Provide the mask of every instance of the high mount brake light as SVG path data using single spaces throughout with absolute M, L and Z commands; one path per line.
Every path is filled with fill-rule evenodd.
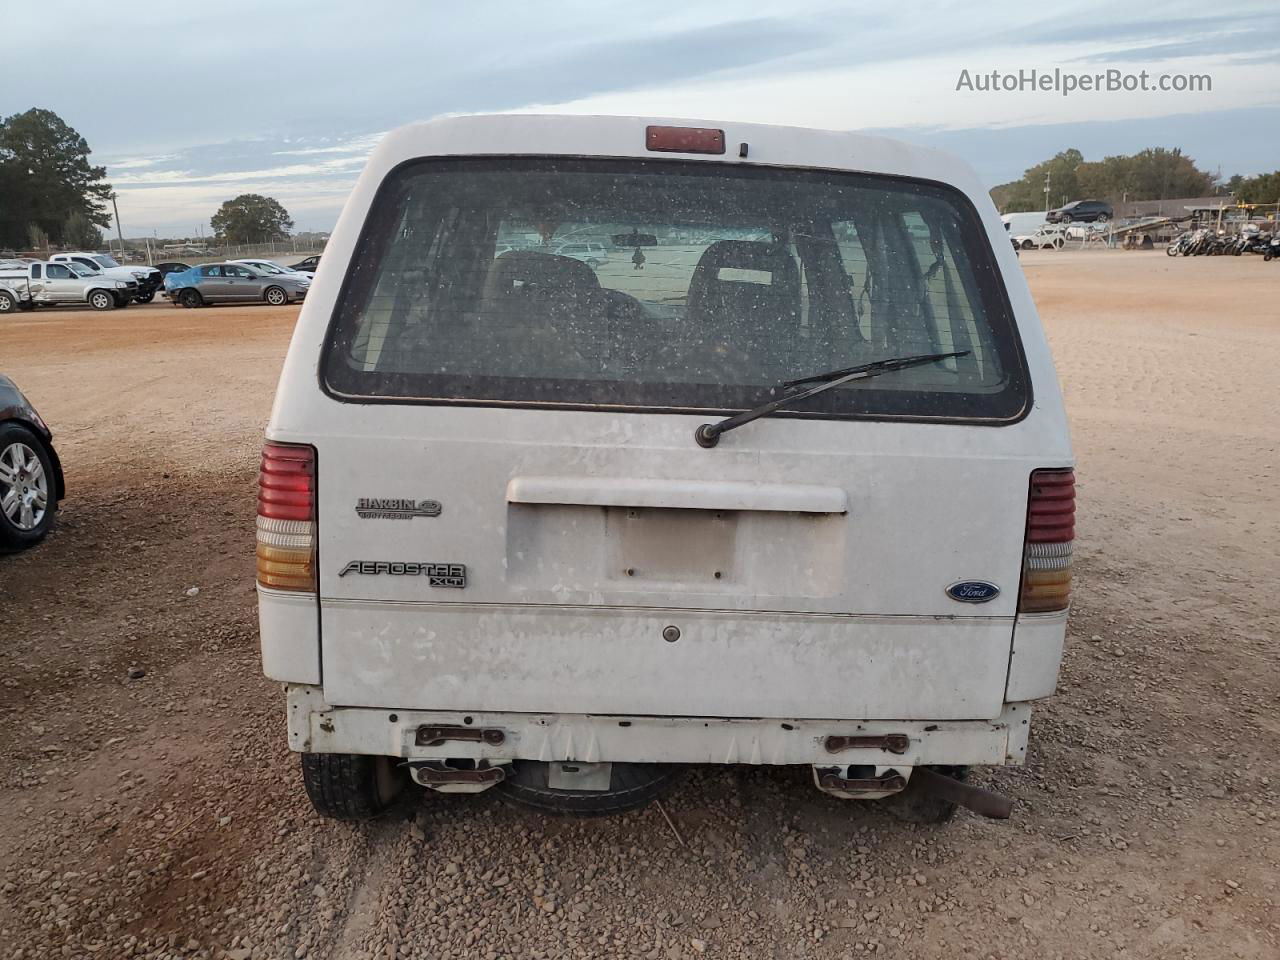
M 1044 469 L 1032 471 L 1030 481 L 1022 584 L 1019 602 L 1019 613 L 1051 612 L 1065 610 L 1069 604 L 1072 577 L 1071 564 L 1075 514 L 1075 484 L 1074 471 L 1070 469 Z
M 646 146 L 649 151 L 718 154 L 725 154 L 725 135 L 723 130 L 711 128 L 698 128 L 650 125 L 646 129 Z
M 263 446 L 259 479 L 256 541 L 257 581 L 260 586 L 274 589 L 315 593 L 317 589 L 315 557 L 316 534 L 315 511 L 315 450 L 311 446 L 269 443 Z

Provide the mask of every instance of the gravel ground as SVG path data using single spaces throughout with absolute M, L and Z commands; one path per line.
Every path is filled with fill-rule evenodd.
M 40 549 L 0 560 L 0 782 L 0 957 L 301 958 L 861 958 L 1274 958 L 1280 955 L 1277 785 L 1280 526 L 1280 428 L 1274 415 L 1280 335 L 1274 321 L 1276 270 L 1251 258 L 1173 261 L 1158 254 L 1040 254 L 1022 257 L 1059 358 L 1081 464 L 1077 597 L 1059 695 L 1036 712 L 1029 766 L 981 772 L 978 780 L 1018 799 L 1013 821 L 994 823 L 962 813 L 946 828 L 906 827 L 869 804 L 844 803 L 817 792 L 803 769 L 692 769 L 658 807 L 606 820 L 550 820 L 481 797 L 413 796 L 389 818 L 353 827 L 313 816 L 285 740 L 281 693 L 259 673 L 252 577 L 252 519 L 257 446 L 295 311 L 262 307 L 181 311 L 158 305 L 105 314 L 47 311 L 0 321 L 0 368 L 15 377 L 54 427 L 71 488 L 56 531 Z

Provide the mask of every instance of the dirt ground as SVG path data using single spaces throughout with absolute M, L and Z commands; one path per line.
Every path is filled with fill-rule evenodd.
M 1036 711 L 1029 766 L 983 772 L 981 781 L 1017 798 L 1014 820 L 994 823 L 963 813 L 946 828 L 906 827 L 871 806 L 839 802 L 814 790 L 805 771 L 741 768 L 693 771 L 664 802 L 674 831 L 655 807 L 611 820 L 545 820 L 486 797 L 430 797 L 376 823 L 350 827 L 314 817 L 285 744 L 282 695 L 258 670 L 252 557 L 256 456 L 295 309 L 241 308 L 39 312 L 0 320 L 0 370 L 15 377 L 53 427 L 71 490 L 54 533 L 38 550 L 0 560 L 0 958 L 92 957 L 325 958 L 860 958 L 1275 958 L 1280 956 L 1280 832 L 1277 697 L 1280 692 L 1280 269 L 1257 258 L 1170 259 L 1157 253 L 1030 253 L 1022 258 L 1056 352 L 1081 465 L 1076 604 L 1058 696 Z

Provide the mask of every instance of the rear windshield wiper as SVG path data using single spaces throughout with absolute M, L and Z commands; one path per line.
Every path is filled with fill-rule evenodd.
M 811 397 L 827 390 L 856 380 L 867 379 L 887 372 L 900 370 L 941 360 L 966 356 L 970 350 L 946 353 L 890 358 L 783 382 L 780 386 L 786 388 L 815 382 L 819 385 L 800 390 L 795 390 L 765 404 L 715 423 L 704 423 L 695 430 L 695 440 L 701 447 L 708 448 L 716 446 L 722 434 L 760 418 L 770 415 L 785 405 Z

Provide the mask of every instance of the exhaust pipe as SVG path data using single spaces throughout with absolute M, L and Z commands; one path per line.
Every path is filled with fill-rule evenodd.
M 925 767 L 915 767 L 911 775 L 911 782 L 919 782 L 922 787 L 945 800 L 966 808 L 980 815 L 993 819 L 1010 819 L 1014 802 L 1006 796 L 968 784 Z

